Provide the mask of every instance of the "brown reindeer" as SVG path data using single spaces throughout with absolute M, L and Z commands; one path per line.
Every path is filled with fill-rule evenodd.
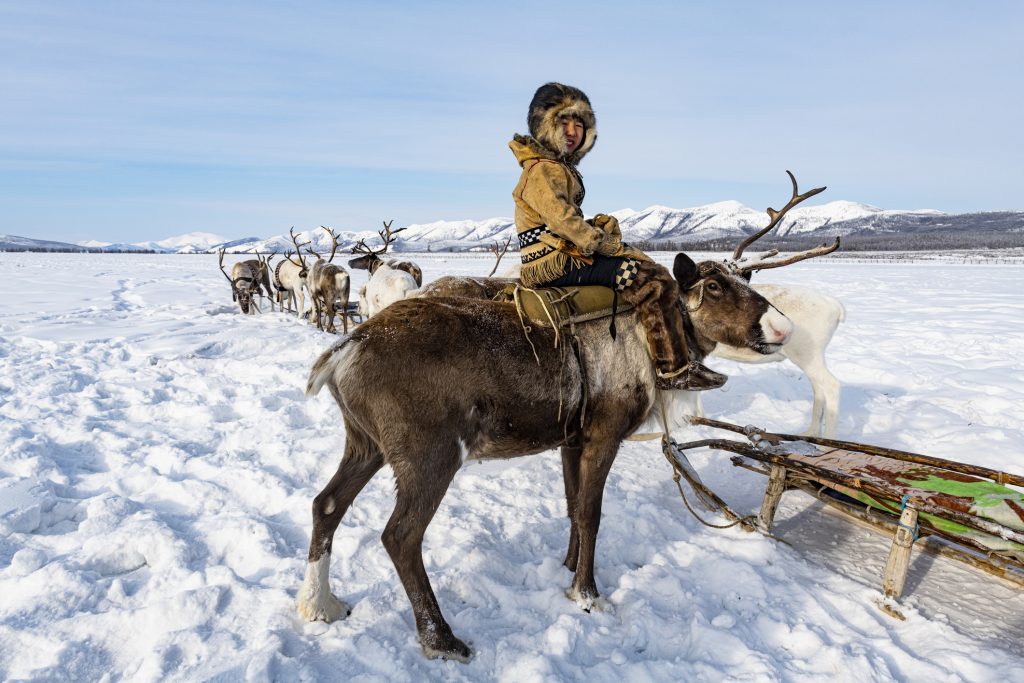
M 518 280 L 514 278 L 463 276 L 443 276 L 429 283 L 414 294 L 415 297 L 459 297 L 490 300 L 494 298 L 509 286 L 517 284 Z
M 647 338 L 635 311 L 620 313 L 614 340 L 602 322 L 578 325 L 570 343 L 555 345 L 554 331 L 540 327 L 525 331 L 514 304 L 454 297 L 422 297 L 395 302 L 319 357 L 310 373 L 307 396 L 327 386 L 341 411 L 347 434 L 339 470 L 312 503 L 313 529 L 305 580 L 298 596 L 298 610 L 305 619 L 331 621 L 348 615 L 350 609 L 329 591 L 329 566 L 334 532 L 356 496 L 381 466 L 391 465 L 396 479 L 396 507 L 381 537 L 411 602 L 422 649 L 426 655 L 467 661 L 472 654 L 468 646 L 453 634 L 435 598 L 422 561 L 422 538 L 454 475 L 466 459 L 510 458 L 561 447 L 570 530 L 565 565 L 575 573 L 569 596 L 588 611 L 599 595 L 594 576 L 594 556 L 605 482 L 622 440 L 636 430 L 659 404 Z M 692 354 L 701 360 L 718 342 L 771 354 L 786 341 L 790 323 L 725 263 L 695 262 L 678 253 L 673 269 Z
M 502 245 L 498 240 L 488 249 L 497 259 L 487 277 L 469 276 L 443 276 L 426 285 L 411 295 L 416 297 L 435 296 L 454 296 L 478 299 L 493 299 L 510 285 L 518 284 L 518 279 L 513 277 L 493 277 L 503 257 L 508 250 L 511 243 L 511 234 Z
M 271 308 L 273 311 L 273 292 L 271 288 L 269 263 L 272 256 L 265 260 L 257 254 L 257 259 L 250 259 L 234 263 L 230 277 L 226 272 L 223 261 L 226 250 L 222 248 L 218 252 L 218 258 L 219 268 L 231 285 L 233 300 L 238 302 L 242 313 L 249 314 L 260 311 L 253 296 L 263 296 L 265 292 L 271 303 Z
M 325 260 L 307 247 L 307 251 L 316 256 L 316 260 L 310 268 L 307 285 L 314 307 L 314 314 L 318 328 L 330 332 L 336 332 L 334 319 L 338 310 L 342 310 L 343 330 L 348 333 L 348 317 L 347 310 L 350 287 L 350 279 L 348 273 L 342 268 L 332 263 L 338 244 L 338 234 L 329 228 L 321 226 L 331 236 L 332 244 L 330 257 Z

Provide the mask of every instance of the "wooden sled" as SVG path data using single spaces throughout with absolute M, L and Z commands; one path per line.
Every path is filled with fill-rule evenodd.
M 344 312 L 345 316 L 354 324 L 358 325 L 364 321 L 364 317 L 360 311 L 358 302 L 350 301 L 346 303 Z
M 902 592 L 913 545 L 933 554 L 953 558 L 1024 587 L 1024 493 L 1009 486 L 1024 487 L 1024 477 L 938 458 L 857 443 L 812 437 L 778 434 L 704 418 L 690 418 L 693 424 L 713 427 L 744 435 L 750 443 L 725 439 L 708 439 L 681 444 L 665 439 L 664 452 L 679 476 L 685 478 L 706 508 L 715 510 L 747 528 L 769 534 L 780 498 L 786 490 L 801 490 L 851 517 L 892 535 L 893 539 L 882 582 L 886 599 L 879 604 L 885 612 L 902 619 L 896 604 Z M 700 482 L 685 456 L 685 451 L 703 447 L 733 452 L 732 464 L 769 476 L 765 495 L 757 517 L 741 518 Z

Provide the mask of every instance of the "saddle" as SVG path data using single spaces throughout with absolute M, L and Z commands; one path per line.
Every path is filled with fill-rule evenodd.
M 522 318 L 532 325 L 557 329 L 577 324 L 615 316 L 620 312 L 631 310 L 633 306 L 621 300 L 616 291 L 608 287 L 593 285 L 569 287 L 529 288 L 516 284 L 505 287 L 495 297 L 495 301 L 514 302 Z

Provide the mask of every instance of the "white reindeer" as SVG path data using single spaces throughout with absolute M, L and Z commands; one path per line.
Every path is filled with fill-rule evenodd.
M 776 353 L 765 355 L 757 354 L 740 348 L 718 344 L 710 355 L 738 362 L 759 364 L 790 360 L 806 375 L 812 387 L 813 399 L 810 422 L 803 434 L 834 437 L 836 433 L 841 384 L 828 368 L 825 361 L 825 350 L 832 338 L 839 323 L 845 320 L 845 310 L 841 302 L 833 297 L 821 294 L 809 288 L 790 285 L 768 284 L 754 284 L 752 288 L 763 296 L 792 321 L 793 331 L 788 341 Z M 704 416 L 700 393 L 696 394 L 696 415 Z
M 733 361 L 758 364 L 790 360 L 806 375 L 812 387 L 813 399 L 810 422 L 803 434 L 833 437 L 836 433 L 841 384 L 828 368 L 825 361 L 825 351 L 839 324 L 845 320 L 845 309 L 839 300 L 805 287 L 774 284 L 754 284 L 752 288 L 763 296 L 793 322 L 794 330 L 787 342 L 776 353 L 764 355 L 720 344 L 709 354 Z M 755 271 L 778 267 L 833 251 L 839 247 L 839 238 L 831 245 L 819 247 L 791 257 L 774 260 L 779 251 L 772 250 L 752 260 L 741 258 L 745 249 L 776 226 L 783 215 L 797 203 L 820 192 L 826 188 L 816 188 L 800 196 L 794 176 L 788 170 L 793 186 L 793 197 L 781 211 L 767 209 L 771 222 L 763 229 L 745 239 L 734 252 L 728 267 L 747 278 Z M 673 398 L 681 404 L 674 414 L 704 415 L 700 392 L 667 392 L 680 395 Z M 504 277 L 519 278 L 519 263 L 503 272 Z M 654 433 L 662 430 L 654 420 L 648 429 L 637 430 L 640 433 Z
M 385 263 L 380 265 L 366 284 L 359 291 L 359 312 L 365 318 L 371 317 L 393 303 L 406 298 L 419 290 L 414 277 L 406 271 L 394 268 Z
M 384 222 L 384 229 L 378 232 L 383 241 L 383 248 L 374 250 L 368 247 L 363 240 L 359 240 L 352 249 L 352 254 L 363 254 L 347 263 L 353 268 L 368 270 L 370 274 L 369 280 L 359 291 L 359 312 L 365 319 L 371 317 L 392 303 L 410 297 L 422 284 L 422 271 L 414 262 L 394 259 L 385 260 L 381 258 L 395 239 L 395 235 L 406 228 L 391 230 L 391 222 Z
M 273 281 L 277 290 L 278 302 L 283 311 L 286 300 L 289 313 L 295 307 L 296 316 L 301 316 L 305 306 L 304 290 L 309 272 L 309 269 L 301 253 L 301 247 L 309 244 L 309 242 L 299 245 L 293 228 L 290 233 L 298 261 L 292 259 L 292 254 L 290 250 L 285 256 L 285 260 L 278 263 L 273 272 Z
M 804 372 L 812 386 L 813 398 L 811 420 L 804 434 L 835 436 L 841 384 L 825 365 L 824 352 L 839 323 L 845 319 L 845 310 L 838 300 L 803 287 L 765 284 L 759 284 L 752 287 L 792 321 L 794 328 L 789 340 L 775 353 L 755 358 L 740 349 L 719 344 L 710 354 L 736 361 L 754 363 L 777 362 L 788 358 Z M 823 186 L 799 195 L 796 178 L 787 169 L 792 185 L 792 198 L 779 212 L 769 206 L 767 212 L 771 220 L 767 226 L 744 239 L 737 247 L 727 265 L 734 272 L 748 279 L 757 271 L 784 266 L 807 258 L 830 253 L 839 248 L 840 240 L 786 257 L 775 258 L 779 253 L 776 248 L 752 259 L 741 257 L 745 249 L 773 229 L 790 209 L 798 203 L 825 190 Z M 704 415 L 699 394 L 695 403 L 698 416 Z

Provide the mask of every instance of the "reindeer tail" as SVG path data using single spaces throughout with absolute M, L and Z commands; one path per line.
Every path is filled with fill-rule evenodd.
M 311 397 L 319 393 L 322 388 L 336 373 L 340 367 L 347 365 L 352 355 L 358 346 L 351 342 L 355 341 L 352 335 L 347 335 L 335 345 L 320 355 L 311 369 L 306 388 L 306 396 Z

